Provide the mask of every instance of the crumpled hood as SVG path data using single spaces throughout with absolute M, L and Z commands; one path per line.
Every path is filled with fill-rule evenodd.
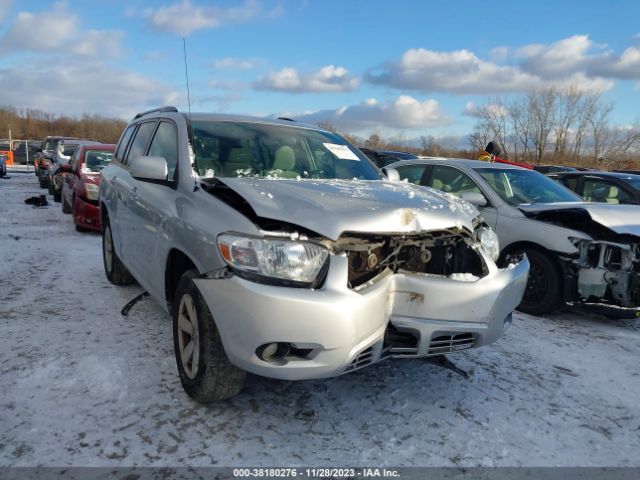
M 381 181 L 257 179 L 253 178 L 221 178 L 220 180 L 246 200 L 258 216 L 283 221 L 302 226 L 335 241 L 344 231 L 375 233 L 411 233 L 457 227 L 463 227 L 473 231 L 472 221 L 479 213 L 472 205 L 453 196 L 430 189 L 409 184 Z
M 598 223 L 619 234 L 625 234 L 634 235 L 640 237 L 640 206 L 632 205 L 618 205 L 582 202 L 568 202 L 566 203 L 536 204 L 528 205 L 520 205 L 519 208 L 524 214 L 546 213 L 555 211 L 570 210 L 583 210 L 590 216 L 593 221 Z

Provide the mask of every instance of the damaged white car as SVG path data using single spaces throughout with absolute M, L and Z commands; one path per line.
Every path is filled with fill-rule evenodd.
M 532 264 L 528 284 L 520 310 L 534 314 L 548 313 L 568 302 L 587 304 L 609 314 L 635 316 L 640 306 L 640 207 L 632 205 L 616 205 L 585 202 L 573 192 L 538 172 L 508 165 L 471 160 L 432 158 L 399 162 L 389 166 L 410 183 L 438 189 L 466 199 L 478 207 L 484 218 L 499 236 L 501 252 L 498 264 L 507 263 L 515 255 L 525 253 Z
M 103 170 L 100 191 L 105 272 L 111 283 L 124 284 L 136 280 L 173 316 L 174 345 L 179 375 L 186 392 L 201 403 L 232 396 L 241 390 L 247 372 L 274 378 L 294 380 L 337 376 L 391 357 L 426 357 L 485 345 L 495 341 L 510 324 L 512 312 L 523 296 L 529 265 L 526 259 L 499 270 L 494 261 L 499 251 L 496 235 L 470 204 L 440 193 L 387 181 L 366 157 L 335 133 L 289 121 L 199 114 L 185 115 L 170 106 L 139 114 L 124 130 L 112 163 Z

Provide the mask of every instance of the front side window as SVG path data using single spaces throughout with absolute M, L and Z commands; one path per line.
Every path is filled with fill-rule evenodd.
M 432 170 L 427 186 L 449 193 L 457 195 L 468 192 L 475 193 L 482 193 L 478 186 L 467 174 L 456 168 L 442 165 L 435 165 Z
M 476 170 L 506 203 L 514 206 L 537 203 L 574 202 L 583 201 L 580 197 L 560 184 L 536 171 L 521 169 L 478 168 Z
M 145 122 L 140 125 L 131 143 L 131 147 L 129 149 L 125 163 L 130 165 L 138 158 L 144 155 L 148 144 L 156 124 L 155 122 Z
M 615 204 L 629 203 L 631 199 L 629 195 L 620 187 L 613 183 L 602 179 L 585 179 L 583 183 L 583 196 L 585 200 L 592 202 Z
M 245 122 L 229 122 L 199 121 L 193 123 L 193 145 L 195 157 L 195 169 L 201 177 L 235 177 L 341 179 L 377 180 L 382 178 L 380 173 L 367 157 L 341 137 L 334 133 L 306 128 Z
M 168 179 L 172 180 L 177 166 L 178 150 L 177 129 L 173 123 L 161 121 L 150 146 L 148 155 L 162 157 L 167 161 L 168 173 Z

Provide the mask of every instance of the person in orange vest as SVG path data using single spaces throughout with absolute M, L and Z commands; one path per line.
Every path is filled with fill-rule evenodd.
M 514 162 L 500 158 L 499 155 L 503 154 L 500 146 L 497 142 L 491 141 L 487 145 L 485 149 L 478 155 L 478 160 L 484 160 L 484 161 L 500 163 L 518 166 L 524 168 L 530 169 L 534 168 L 530 165 L 525 163 Z

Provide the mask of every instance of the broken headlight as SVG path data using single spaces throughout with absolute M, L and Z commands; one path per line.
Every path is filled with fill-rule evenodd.
M 484 252 L 496 262 L 500 253 L 499 240 L 497 234 L 490 227 L 486 226 L 482 226 L 475 231 L 476 238 Z
M 249 279 L 253 276 L 264 277 L 313 286 L 326 265 L 329 254 L 327 249 L 315 243 L 280 239 L 250 237 L 232 234 L 223 234 L 218 237 L 219 251 L 226 262 L 235 270 L 246 274 Z

